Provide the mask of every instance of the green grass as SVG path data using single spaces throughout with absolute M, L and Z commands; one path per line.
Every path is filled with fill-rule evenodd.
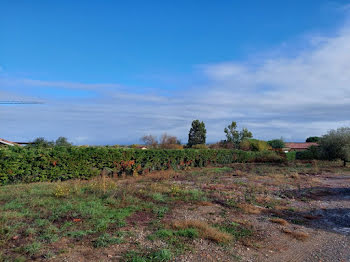
M 233 222 L 228 224 L 219 226 L 219 227 L 221 230 L 230 234 L 236 239 L 234 240 L 239 240 L 253 235 L 253 231 L 252 230 L 241 225 Z
M 67 232 L 65 235 L 69 237 L 79 241 L 80 240 L 81 240 L 85 237 L 91 234 L 95 233 L 95 231 L 91 230 L 79 230 L 75 231 Z
M 102 235 L 101 235 L 96 239 L 93 242 L 93 246 L 96 248 L 107 247 L 114 244 L 118 244 L 122 243 L 122 239 L 120 237 L 109 235 L 111 234 L 106 233 Z
M 231 172 L 233 169 L 230 167 L 216 167 L 218 168 L 213 168 L 209 169 L 210 174 L 211 173 L 215 173 L 219 174 L 222 173 Z
M 176 230 L 166 229 L 161 229 L 157 231 L 153 234 L 149 236 L 149 239 L 153 240 L 156 239 L 169 239 L 178 237 L 195 238 L 199 237 L 199 233 L 197 230 L 197 229 L 192 228 L 189 228 L 185 229 Z
M 41 243 L 37 242 L 33 242 L 33 243 L 27 245 L 22 248 L 24 249 L 22 249 L 24 253 L 28 254 L 30 256 L 36 255 L 40 251 L 41 247 Z
M 112 196 L 107 196 L 103 194 L 87 192 L 85 184 L 79 185 L 76 190 L 69 188 L 69 194 L 64 197 L 59 197 L 55 196 L 56 184 L 44 183 L 39 184 L 8 186 L 0 187 L 0 197 L 2 205 L 0 205 L 0 249 L 13 250 L 10 252 L 19 252 L 28 258 L 40 252 L 41 249 L 53 243 L 58 241 L 64 237 L 68 237 L 74 241 L 82 241 L 91 235 L 95 236 L 91 246 L 95 247 L 103 247 L 121 242 L 121 238 L 113 236 L 109 232 L 126 225 L 126 218 L 142 207 L 143 203 L 136 199 L 132 199 L 132 202 L 123 201 Z M 11 247 L 10 242 L 13 237 L 31 240 L 31 243 L 26 242 L 20 246 L 15 245 Z M 44 256 L 49 256 L 49 254 L 41 254 Z M 10 262 L 16 258 L 11 257 Z M 69 185 L 65 184 L 63 185 L 69 187 Z
M 152 210 L 154 214 L 156 214 L 158 218 L 163 218 L 166 213 L 168 212 L 169 208 L 166 206 L 157 206 L 153 207 L 153 210 Z
M 156 193 L 152 194 L 152 196 L 153 200 L 164 203 L 165 201 L 166 203 L 167 197 L 161 193 Z
M 173 258 L 173 254 L 170 250 L 166 249 L 161 249 L 156 251 L 142 252 L 131 251 L 126 254 L 125 257 L 125 261 L 128 262 L 162 262 L 171 260 Z

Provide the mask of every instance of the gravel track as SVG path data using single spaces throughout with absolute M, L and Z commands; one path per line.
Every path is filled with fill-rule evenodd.
M 310 205 L 314 211 L 310 213 L 321 218 L 313 221 L 310 227 L 314 228 L 315 233 L 308 241 L 302 242 L 292 243 L 286 251 L 274 255 L 263 261 L 289 262 L 346 262 L 350 261 L 350 176 L 329 176 L 321 178 L 322 190 L 327 193 L 316 200 L 311 200 Z

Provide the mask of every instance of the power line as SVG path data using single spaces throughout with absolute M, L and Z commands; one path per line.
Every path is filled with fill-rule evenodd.
M 15 104 L 43 104 L 43 102 L 35 101 L 0 101 L 0 104 L 10 104 L 8 105 Z

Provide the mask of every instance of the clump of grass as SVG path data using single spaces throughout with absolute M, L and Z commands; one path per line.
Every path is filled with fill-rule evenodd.
M 176 232 L 175 234 L 178 236 L 180 236 L 190 238 L 197 238 L 199 235 L 199 233 L 197 229 L 193 228 L 185 228 L 187 229 L 182 229 Z
M 100 235 L 96 240 L 93 241 L 93 246 L 96 248 L 106 247 L 114 244 L 118 244 L 122 242 L 121 238 L 113 236 L 107 233 Z
M 247 174 L 245 173 L 241 170 L 237 169 L 239 170 L 235 170 L 234 175 L 237 176 L 243 176 Z
M 194 228 L 198 230 L 199 234 L 202 238 L 208 239 L 218 243 L 225 243 L 230 241 L 233 237 L 229 234 L 211 226 L 207 223 L 203 221 L 197 220 L 180 220 L 172 222 L 172 227 L 176 229 L 183 229 Z
M 174 235 L 174 231 L 169 229 L 161 229 L 159 230 L 150 237 L 151 239 L 158 238 L 164 239 L 173 237 Z
M 38 242 L 34 242 L 32 243 L 27 245 L 23 247 L 23 249 L 24 253 L 29 254 L 27 255 L 33 256 L 37 254 L 40 250 L 41 248 L 41 244 Z
M 221 229 L 226 232 L 232 235 L 235 239 L 236 240 L 241 240 L 241 239 L 249 237 L 253 235 L 253 230 L 238 223 L 233 222 L 228 224 L 220 226 Z
M 199 233 L 197 229 L 193 228 L 188 228 L 184 229 L 177 230 L 165 229 L 161 229 L 159 230 L 155 233 L 149 236 L 149 240 L 150 238 L 152 240 L 157 238 L 164 239 L 169 239 L 177 236 L 189 238 L 197 238 L 199 235 Z
M 272 218 L 269 220 L 273 223 L 279 224 L 285 226 L 289 224 L 288 221 L 285 220 L 281 218 Z
M 74 231 L 68 232 L 67 231 L 66 236 L 68 236 L 72 238 L 73 238 L 78 241 L 79 240 L 83 239 L 86 236 L 95 232 L 92 230 L 77 230 L 79 231 Z
M 60 184 L 57 184 L 54 190 L 53 195 L 57 198 L 64 198 L 68 196 L 70 192 L 70 188 L 69 188 L 68 184 L 64 184 L 58 183 Z
M 300 175 L 296 172 L 293 173 L 289 176 L 294 179 L 300 179 Z
M 256 206 L 249 204 L 243 203 L 245 204 L 237 204 L 237 207 L 245 212 L 245 213 L 250 214 L 260 214 L 262 212 L 262 208 L 260 208 Z
M 310 237 L 309 234 L 305 233 L 306 232 L 296 231 L 292 231 L 289 229 L 283 228 L 282 231 L 283 232 L 299 240 L 304 241 Z
M 168 212 L 169 208 L 165 206 L 156 206 L 152 209 L 153 213 L 155 213 L 156 214 L 158 218 L 163 218 L 166 213 Z
M 166 202 L 166 197 L 161 193 L 156 193 L 152 194 L 153 201 L 154 200 L 160 202 Z
M 162 262 L 171 260 L 173 258 L 173 254 L 170 250 L 166 249 L 160 249 L 162 250 L 155 251 L 143 252 L 139 252 L 131 251 L 125 254 L 125 261 L 128 262 Z
M 220 167 L 216 168 L 210 169 L 210 172 L 214 173 L 218 173 L 218 174 L 222 173 L 226 173 L 232 171 L 232 168 L 230 167 Z

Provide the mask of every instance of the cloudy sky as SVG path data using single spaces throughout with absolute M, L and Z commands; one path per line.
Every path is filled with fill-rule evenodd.
M 178 136 L 185 144 L 192 119 L 199 119 L 205 122 L 207 129 L 207 141 L 211 143 L 225 138 L 223 130 L 232 120 L 237 121 L 240 128 L 245 127 L 253 132 L 254 137 L 261 139 L 283 138 L 287 141 L 304 141 L 307 136 L 322 135 L 330 129 L 350 125 L 350 1 L 303 0 L 197 1 L 129 1 L 122 4 L 118 1 L 28 1 L 0 1 L 0 100 L 41 101 L 40 105 L 0 105 L 0 138 L 17 141 L 28 141 L 40 136 L 51 140 L 63 135 L 76 144 L 121 144 L 138 143 L 141 136 L 147 134 L 160 135 L 165 132 Z

